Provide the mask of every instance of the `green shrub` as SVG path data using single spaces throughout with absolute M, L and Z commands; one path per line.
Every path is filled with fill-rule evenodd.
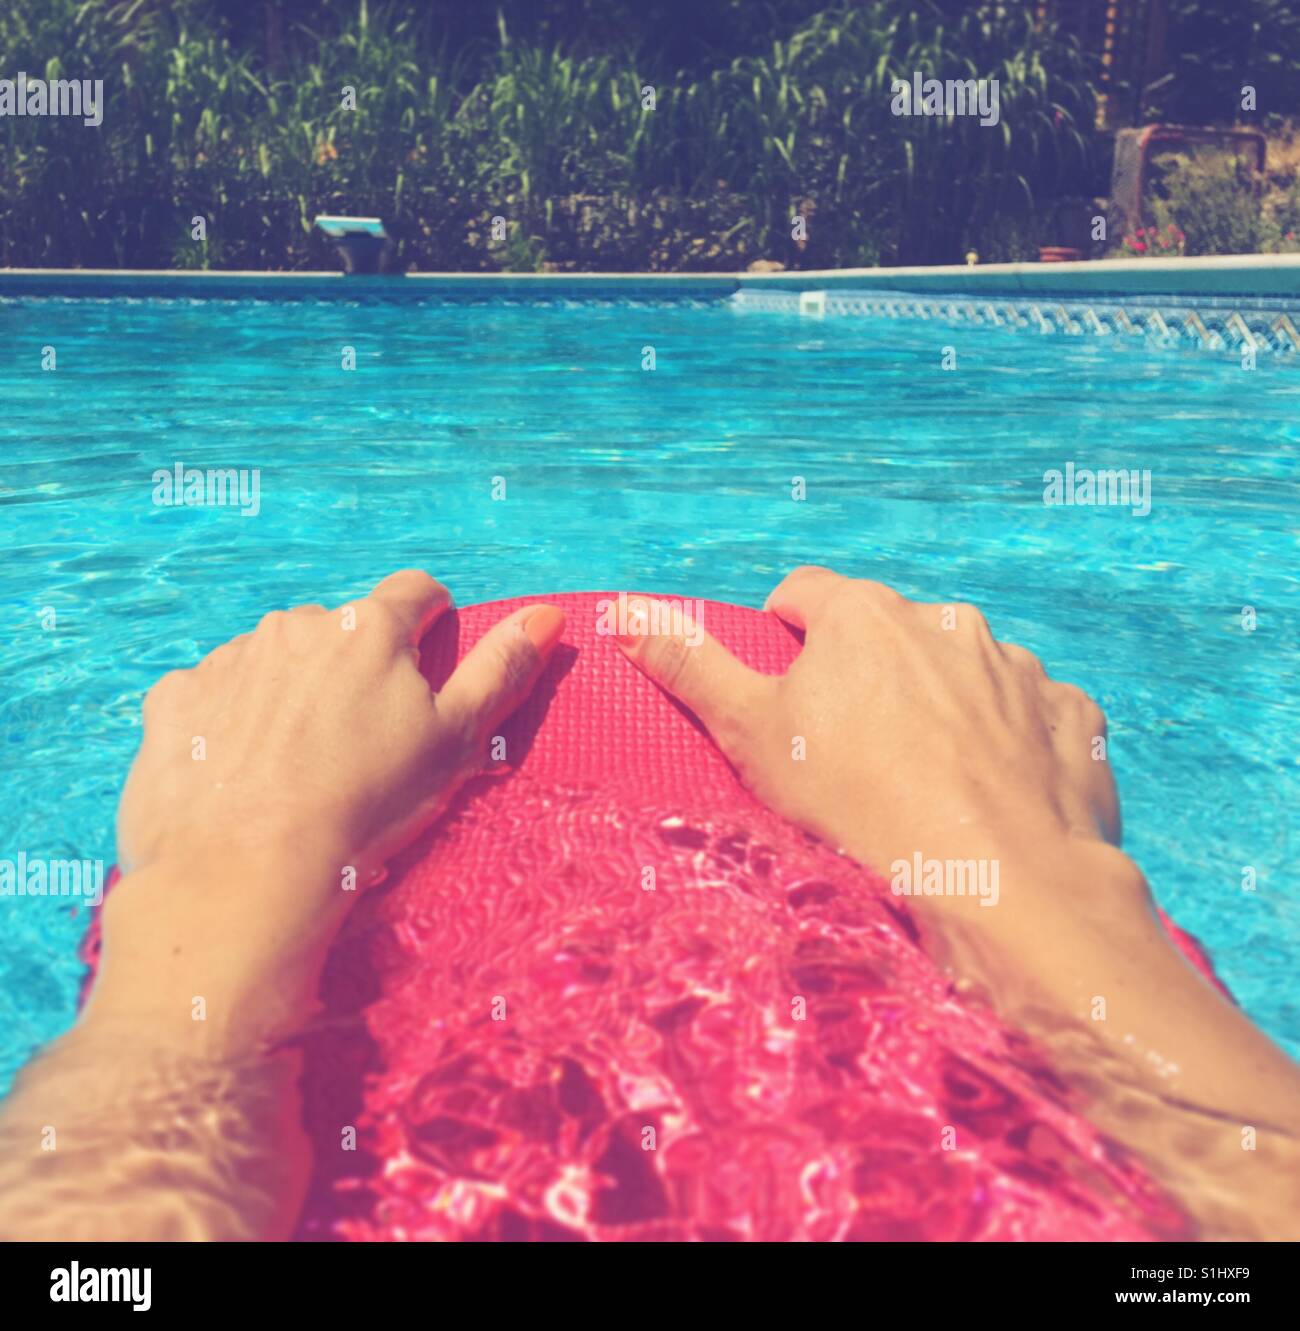
M 1184 252 L 1189 255 L 1214 255 L 1297 251 L 1296 235 L 1300 235 L 1300 190 L 1293 173 L 1278 173 L 1269 178 L 1261 177 L 1251 163 L 1228 153 L 1179 154 L 1158 160 L 1158 173 L 1153 180 L 1151 211 L 1156 227 L 1163 233 L 1173 228 L 1185 234 Z
M 105 79 L 105 121 L 98 130 L 48 117 L 0 121 L 0 265 L 117 266 L 299 269 L 337 266 L 330 244 L 310 227 L 318 212 L 382 215 L 407 265 L 428 270 L 550 266 L 620 269 L 738 267 L 760 257 L 799 267 L 959 261 L 968 247 L 1025 256 L 1046 202 L 1089 176 L 1094 100 L 1086 62 L 1074 43 L 1036 25 L 1025 8 L 947 0 L 872 0 L 808 15 L 803 0 L 776 0 L 771 11 L 800 26 L 764 43 L 758 19 L 737 0 L 710 0 L 718 34 L 735 19 L 742 54 L 719 61 L 692 50 L 689 71 L 666 73 L 674 41 L 647 38 L 638 19 L 645 57 L 598 21 L 595 0 L 565 0 L 591 22 L 561 48 L 547 24 L 525 20 L 527 41 L 510 32 L 508 4 L 494 39 L 437 44 L 427 10 L 410 5 L 371 10 L 364 1 L 323 5 L 320 29 L 291 22 L 275 55 L 238 41 L 243 9 L 201 1 L 7 0 L 0 12 L 0 71 Z M 998 78 L 1001 123 L 985 128 L 973 117 L 894 117 L 891 82 L 918 72 L 933 78 Z M 492 216 L 509 223 L 505 244 L 488 241 Z M 206 240 L 191 239 L 192 218 L 206 218 Z M 791 235 L 794 215 L 806 220 L 806 239 Z M 356 111 L 343 107 L 343 88 L 355 88 Z

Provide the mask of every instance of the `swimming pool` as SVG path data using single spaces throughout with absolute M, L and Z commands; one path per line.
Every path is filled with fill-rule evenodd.
M 791 565 L 813 561 L 890 583 L 910 597 L 979 603 L 1000 637 L 1025 643 L 1059 676 L 1088 688 L 1108 712 L 1129 848 L 1146 871 L 1162 905 L 1208 944 L 1220 973 L 1261 1026 L 1300 1053 L 1300 898 L 1292 868 L 1300 778 L 1297 762 L 1297 442 L 1300 438 L 1300 366 L 1266 358 L 1248 373 L 1236 359 L 1115 349 L 1097 340 L 1033 337 L 1007 329 L 740 312 L 729 300 L 452 300 L 436 295 L 403 300 L 0 299 L 0 765 L 0 855 L 113 857 L 113 808 L 137 739 L 140 695 L 163 671 L 188 664 L 277 605 L 346 600 L 404 564 L 429 568 L 465 603 L 509 595 L 625 586 L 757 605 Z M 81 968 L 74 952 L 87 918 L 63 899 L 0 898 L 0 1091 L 32 1051 L 71 1023 Z M 177 466 L 258 472 L 258 511 L 156 504 L 155 473 Z M 1076 467 L 1150 471 L 1150 508 L 1044 504 L 1044 472 Z M 1256 869 L 1257 889 L 1242 891 L 1243 867 Z

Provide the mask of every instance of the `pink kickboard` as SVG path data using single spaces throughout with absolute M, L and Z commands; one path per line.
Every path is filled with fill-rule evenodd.
M 533 698 L 502 729 L 510 774 L 473 782 L 442 822 L 360 901 L 328 963 L 320 1024 L 306 1036 L 305 1117 L 317 1164 L 298 1237 L 319 1239 L 760 1240 L 1165 1239 L 1186 1235 L 1187 1222 L 1135 1160 L 1088 1125 L 1081 1106 L 1024 1037 L 956 997 L 949 982 L 921 950 L 906 904 L 883 881 L 770 814 L 747 793 L 695 720 L 634 669 L 597 626 L 613 592 L 547 596 L 569 616 L 565 636 Z M 704 626 L 753 668 L 779 674 L 799 652 L 799 640 L 771 615 L 708 601 L 697 612 Z M 480 634 L 526 599 L 463 608 L 434 627 L 421 662 L 435 687 Z M 1214 978 L 1195 943 L 1169 926 L 1192 963 Z M 98 929 L 86 945 L 93 966 Z

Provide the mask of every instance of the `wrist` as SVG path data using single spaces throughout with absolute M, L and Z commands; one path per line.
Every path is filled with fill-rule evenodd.
M 972 978 L 1007 1019 L 1060 1051 L 1062 1070 L 1078 1055 L 1082 1077 L 1097 1057 L 1113 1058 L 1112 1069 L 1126 1064 L 1132 1083 L 1187 1103 L 1234 1113 L 1246 1108 L 1293 1131 L 1300 1106 L 1300 1070 L 1189 963 L 1158 917 L 1143 873 L 1127 855 L 1107 842 L 1064 838 L 1001 844 L 1002 895 L 996 908 L 961 912 L 921 911 L 922 921 L 954 975 Z
M 1076 932 L 1093 925 L 1099 932 L 1085 941 L 1097 944 L 1116 928 L 1138 928 L 1152 918 L 1150 894 L 1142 871 L 1122 850 L 1098 838 L 1075 836 L 1058 828 L 963 827 L 924 840 L 925 852 L 890 862 L 888 875 L 895 894 L 911 897 L 920 912 L 938 920 L 966 918 L 994 938 L 1004 933 L 1009 943 L 1018 943 L 1017 925 L 1048 933 Z
M 362 885 L 330 847 L 267 847 L 255 856 L 239 849 L 224 857 L 204 853 L 187 862 L 158 859 L 125 875 L 106 898 L 102 913 L 103 945 L 100 967 L 84 1020 L 137 1029 L 142 1040 L 179 1047 L 198 1056 L 244 1052 L 300 1031 L 314 1013 L 320 971 L 332 940 Z
M 346 864 L 357 865 L 358 856 L 346 835 L 338 831 L 338 820 L 322 819 L 311 827 L 284 819 L 236 822 L 213 816 L 212 825 L 221 829 L 219 835 L 199 834 L 183 824 L 150 847 L 147 854 L 133 854 L 119 845 L 124 880 L 145 874 L 169 874 L 175 881 L 189 879 L 209 884 L 267 880 L 295 883 L 308 890 L 314 885 L 339 879 Z
M 935 850 L 938 864 L 963 866 L 966 883 L 976 880 L 983 890 L 976 893 L 924 892 L 909 897 L 931 955 L 960 983 L 978 992 L 1007 1015 L 1066 1010 L 1086 1018 L 1092 999 L 1111 973 L 1118 943 L 1129 938 L 1175 951 L 1154 914 L 1146 881 L 1137 865 L 1119 849 L 1105 842 L 1057 833 L 1036 836 L 1017 829 L 1006 834 L 966 833 L 960 842 Z

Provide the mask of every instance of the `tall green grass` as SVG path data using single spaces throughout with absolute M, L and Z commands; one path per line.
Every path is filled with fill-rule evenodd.
M 459 269 L 552 264 L 582 267 L 733 267 L 760 256 L 803 265 L 952 261 L 972 244 L 992 259 L 1032 235 L 1046 204 L 1088 178 L 1094 102 L 1086 64 L 1074 44 L 1042 29 L 1017 5 L 979 5 L 951 20 L 930 0 L 891 0 L 827 9 L 769 47 L 689 77 L 656 78 L 639 70 L 636 50 L 592 53 L 516 40 L 503 22 L 494 41 L 450 49 L 419 11 L 357 4 L 325 31 L 298 24 L 272 72 L 259 50 L 237 49 L 203 0 L 107 4 L 88 0 L 9 0 L 0 14 L 0 74 L 104 78 L 107 105 L 100 129 L 52 118 L 0 120 L 0 265 L 286 267 L 333 266 L 330 247 L 309 229 L 316 212 L 341 210 L 383 215 L 414 267 Z M 930 78 L 999 78 L 1001 122 L 989 129 L 972 117 L 894 117 L 891 83 L 916 71 Z M 807 219 L 806 244 L 790 237 L 795 213 Z M 493 239 L 493 217 L 507 219 L 507 240 Z M 190 236 L 195 216 L 206 218 L 206 239 Z M 344 109 L 343 88 L 355 88 L 356 110 Z M 654 107 L 644 105 L 643 87 L 654 83 Z

